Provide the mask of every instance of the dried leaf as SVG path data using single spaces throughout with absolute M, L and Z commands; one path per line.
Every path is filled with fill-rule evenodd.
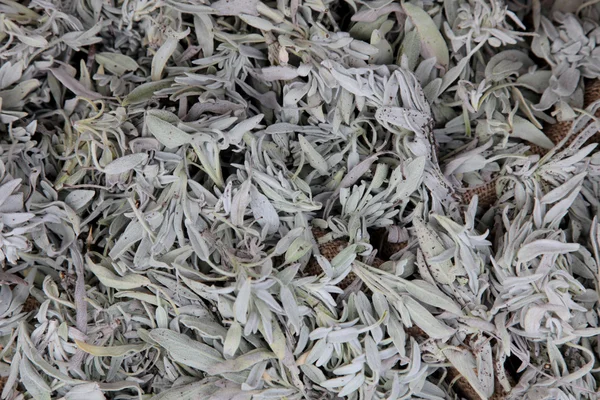
M 402 8 L 415 26 L 418 32 L 421 43 L 421 51 L 425 60 L 431 57 L 436 57 L 438 64 L 447 69 L 449 62 L 449 52 L 445 40 L 429 15 L 421 8 L 407 2 L 403 2 Z

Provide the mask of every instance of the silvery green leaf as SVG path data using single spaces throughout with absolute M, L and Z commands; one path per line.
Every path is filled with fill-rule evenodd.
M 269 67 L 261 68 L 262 79 L 266 81 L 284 81 L 291 80 L 299 76 L 299 69 L 288 66 L 273 66 Z
M 113 161 L 106 166 L 104 170 L 105 174 L 111 174 L 116 175 L 124 173 L 129 171 L 144 163 L 148 160 L 148 154 L 144 153 L 135 153 L 137 154 L 132 154 L 121 157 Z
M 537 70 L 532 72 L 522 75 L 518 77 L 517 82 L 521 83 L 541 94 L 547 89 L 552 75 L 552 71 Z M 534 41 L 536 40 L 534 37 Z
M 213 21 L 211 17 L 204 14 L 194 14 L 194 25 L 199 47 L 201 48 L 203 53 L 204 57 L 211 57 L 214 53 L 214 36 Z
M 282 285 L 280 291 L 280 296 L 282 305 L 286 315 L 289 319 L 290 324 L 293 326 L 296 332 L 300 332 L 301 326 L 301 321 L 298 304 L 297 303 L 293 293 L 288 286 Z
M 360 371 L 364 368 L 364 363 L 362 362 L 352 362 L 352 363 L 344 365 L 345 366 L 338 367 L 332 371 L 335 375 L 352 375 Z
M 8 31 L 13 35 L 19 39 L 23 44 L 33 47 L 45 48 L 48 44 L 47 40 L 43 36 L 34 34 L 28 34 L 22 29 L 17 25 L 7 18 L 4 22 L 3 30 Z
M 424 307 L 410 297 L 404 297 L 404 303 L 410 314 L 410 316 L 414 323 L 432 338 L 443 339 L 452 336 L 455 332 L 455 330 L 442 323 L 438 320 Z
M 413 222 L 415 233 L 417 237 L 422 251 L 427 259 L 433 258 L 440 255 L 446 250 L 438 235 L 427 226 L 421 218 L 414 217 Z M 431 273 L 441 284 L 451 284 L 455 279 L 455 274 L 453 270 L 453 265 L 451 261 L 441 261 L 439 262 L 430 262 L 429 264 Z
M 226 15 L 237 16 L 241 13 L 247 14 L 249 15 L 258 16 L 257 6 L 259 2 L 256 0 L 238 0 L 230 2 L 224 0 L 220 0 L 211 4 L 211 7 L 218 11 L 219 15 Z
M 379 374 L 382 366 L 380 357 L 379 350 L 376 343 L 370 335 L 365 336 L 365 347 L 366 357 L 367 363 L 373 372 Z
M 570 193 L 567 197 L 563 199 L 558 202 L 547 211 L 544 216 L 543 224 L 547 226 L 558 226 L 563 219 L 566 214 L 568 213 L 577 197 L 579 196 L 580 192 L 580 188 L 577 188 Z
M 0 187 L 0 205 L 4 205 L 4 204 L 10 197 L 17 188 L 18 188 L 22 181 L 21 179 L 13 179 L 7 182 L 6 182 L 1 186 Z M 15 210 L 13 211 L 17 211 L 19 210 Z M 22 200 L 21 203 L 22 205 Z
M 169 320 L 167 312 L 164 307 L 163 307 L 159 305 L 156 309 L 155 314 L 155 318 L 157 327 L 162 328 L 167 328 L 168 326 L 168 322 Z
M 368 6 L 365 10 L 359 11 L 352 16 L 352 21 L 371 22 L 376 21 L 380 16 L 389 14 L 395 12 L 402 12 L 402 9 L 400 5 L 389 1 L 386 1 L 373 8 L 369 7 Z
M 290 285 L 298 273 L 300 266 L 300 264 L 293 264 L 289 266 L 278 272 L 276 275 L 283 285 Z
M 367 41 L 370 40 L 373 30 L 380 28 L 383 23 L 388 19 L 387 15 L 382 15 L 372 22 L 358 22 L 354 24 L 351 28 L 349 32 L 351 36 L 359 40 Z
M 442 350 L 444 354 L 450 362 L 467 381 L 481 398 L 488 398 L 486 391 L 482 386 L 475 372 L 477 368 L 476 362 L 473 356 L 469 351 L 455 348 L 449 348 Z
M 259 317 L 259 321 L 258 328 L 265 339 L 269 344 L 274 342 L 274 333 L 273 335 L 274 327 L 273 320 L 274 316 L 271 308 L 260 299 L 254 299 L 253 303 L 258 313 Z
M 239 291 L 235 301 L 234 308 L 236 319 L 241 323 L 246 323 L 247 319 L 248 307 L 249 307 L 251 291 L 251 282 L 248 278 L 242 285 Z
M 436 57 L 439 63 L 443 68 L 447 68 L 449 61 L 449 52 L 445 41 L 439 30 L 430 16 L 421 8 L 408 2 L 404 2 L 402 7 L 407 15 L 415 26 L 418 32 L 421 43 L 421 51 L 425 59 L 432 57 Z
M 419 33 L 417 29 L 414 29 L 406 33 L 398 54 L 398 58 L 395 63 L 402 65 L 402 60 L 404 57 L 406 64 L 407 68 L 412 71 L 417 65 L 419 57 L 421 53 L 421 46 L 422 46 Z
M 349 328 L 344 328 L 330 332 L 327 336 L 328 343 L 344 343 L 349 342 L 356 339 L 360 333 L 358 329 L 353 327 L 347 327 Z
M 28 95 L 33 91 L 37 89 L 40 85 L 40 81 L 36 79 L 29 79 L 31 80 L 22 81 L 12 89 L 0 91 L 0 98 L 2 102 L 2 107 L 5 109 L 18 108 L 27 95 Z
M 193 249 L 195 254 L 202 260 L 207 261 L 211 253 L 211 249 L 209 248 L 209 244 L 198 230 L 190 220 L 187 220 L 183 223 L 185 224 L 187 233 L 189 237 L 190 243 Z
M 150 280 L 143 275 L 135 274 L 130 274 L 123 276 L 119 276 L 112 272 L 107 268 L 99 264 L 94 263 L 89 256 L 86 255 L 86 265 L 98 278 L 103 285 L 120 290 L 128 290 L 151 284 Z
M 261 289 L 257 289 L 254 293 L 254 295 L 264 303 L 271 310 L 277 313 L 283 313 L 283 310 L 279 304 L 275 299 L 267 290 Z
M 327 175 L 329 170 L 328 166 L 326 161 L 305 138 L 301 135 L 299 135 L 298 138 L 302 150 L 306 155 L 308 161 L 313 168 L 323 175 Z
M 419 111 L 400 107 L 381 107 L 376 110 L 375 116 L 377 120 L 383 123 L 389 123 L 414 132 L 422 134 L 425 132 L 425 128 L 428 124 L 430 120 L 429 116 Z
M 132 353 L 138 353 L 144 350 L 148 346 L 145 344 L 129 344 L 125 345 L 105 346 L 98 346 L 90 344 L 78 340 L 74 340 L 78 348 L 89 354 L 96 356 L 101 356 L 120 357 Z
M 479 350 L 476 357 L 477 373 L 481 386 L 488 398 L 492 396 L 494 392 L 494 379 L 493 360 L 492 349 L 489 341 L 486 341 Z
M 20 369 L 20 365 L 23 359 L 21 352 L 15 352 L 11 361 L 8 373 L 1 395 L 2 398 L 7 398 L 11 392 L 14 386 L 17 382 L 19 378 Z
M 227 137 L 230 143 L 234 144 L 238 144 L 242 140 L 242 136 L 246 133 L 257 127 L 264 117 L 263 113 L 255 116 L 245 120 L 239 123 L 227 133 L 226 137 Z
M 366 42 L 359 40 L 354 40 L 349 44 L 351 49 L 359 52 L 364 54 L 368 56 L 374 56 L 378 54 L 379 53 L 379 49 L 375 46 Z M 370 40 L 372 36 L 375 32 L 374 30 L 369 37 Z
M 68 73 L 65 69 L 54 68 L 49 70 L 55 77 L 58 80 L 66 87 L 78 96 L 80 96 L 92 100 L 96 100 L 102 98 L 102 95 L 96 92 L 89 90 L 82 84 Z
M 102 391 L 108 391 L 121 392 L 127 389 L 132 389 L 136 391 L 139 397 L 141 395 L 142 391 L 139 383 L 126 380 L 121 381 L 113 382 L 108 383 L 102 382 L 97 383 Z
M 556 240 L 544 239 L 539 239 L 522 246 L 518 251 L 517 256 L 520 262 L 527 262 L 545 254 L 563 254 L 578 251 L 580 247 L 580 245 L 576 243 L 564 243 Z
M 84 382 L 73 378 L 63 373 L 49 363 L 41 356 L 37 350 L 33 350 L 34 347 L 29 338 L 25 338 L 26 343 L 23 349 L 26 356 L 29 361 L 34 364 L 47 375 L 57 379 L 68 384 L 79 384 Z
M 170 388 L 152 397 L 152 400 L 175 400 L 192 399 L 196 398 L 201 399 L 208 399 L 214 394 L 224 389 L 213 383 L 203 380 L 183 385 L 174 385 Z
M 422 302 L 442 309 L 457 315 L 462 315 L 462 310 L 453 300 L 442 292 L 435 286 L 423 280 L 406 280 L 404 283 L 404 287 L 407 291 L 410 294 L 417 299 Z
M 4 63 L 4 64 L 0 69 L 0 89 L 5 89 L 13 84 L 17 82 L 21 79 L 23 71 L 25 64 L 24 60 L 19 60 L 13 64 L 9 61 Z
M 406 180 L 397 186 L 395 198 L 398 200 L 403 200 L 409 197 L 419 186 L 422 183 L 426 164 L 426 157 L 418 157 L 407 164 L 405 168 L 406 174 Z
M 452 173 L 453 174 L 459 174 L 482 170 L 488 164 L 488 160 L 483 156 L 479 154 L 471 154 L 467 157 L 462 157 L 449 163 L 444 173 L 448 175 Z
M 133 71 L 140 67 L 137 62 L 130 57 L 119 53 L 114 53 L 102 52 L 96 54 L 95 58 L 97 62 L 105 67 L 109 71 L 117 75 L 122 75 L 129 71 Z
M 326 60 L 321 64 L 326 68 L 339 84 L 343 88 L 356 96 L 372 96 L 372 90 L 365 85 L 361 85 L 360 83 L 341 72 L 337 70 L 338 65 L 334 64 L 330 60 Z
M 280 222 L 277 212 L 267 197 L 258 191 L 255 186 L 250 186 L 250 199 L 251 197 L 250 206 L 255 220 L 263 227 L 267 227 L 267 232 L 270 234 L 276 233 L 279 228 Z
M 289 247 L 285 253 L 285 263 L 292 263 L 298 260 L 309 252 L 312 248 L 312 244 L 302 237 L 298 237 L 291 243 Z
M 267 20 L 262 18 L 247 14 L 238 14 L 237 16 L 243 21 L 252 27 L 265 31 L 277 30 L 276 26 Z
M 438 78 L 434 79 L 428 84 L 423 89 L 425 96 L 429 102 L 433 103 L 439 95 L 443 82 L 441 78 Z
M 149 332 L 149 337 L 168 352 L 174 361 L 208 373 L 216 365 L 224 361 L 218 351 L 207 345 L 191 339 L 185 335 L 177 333 L 168 329 L 164 329 L 158 328 Z
M 583 172 L 574 176 L 563 184 L 555 188 L 544 195 L 540 200 L 542 204 L 550 204 L 561 200 L 567 196 L 575 189 L 580 185 L 583 180 L 587 175 L 587 172 Z
M 279 255 L 285 253 L 291 245 L 298 237 L 304 233 L 305 227 L 296 227 L 288 232 L 286 235 L 279 240 L 275 248 L 274 253 L 275 255 Z
M 348 374 L 350 375 L 345 375 L 341 377 L 330 379 L 325 381 L 320 384 L 321 387 L 328 388 L 339 388 L 344 386 L 351 382 L 352 380 L 356 375 L 352 374 Z
M 555 81 L 556 86 L 554 87 L 551 86 L 554 92 L 560 96 L 569 96 L 573 94 L 577 87 L 579 83 L 580 79 L 580 71 L 574 67 L 570 67 L 563 72 Z M 551 82 L 556 78 L 554 75 L 551 79 Z
M 301 369 L 305 376 L 313 382 L 320 385 L 323 382 L 327 380 L 326 376 L 323 373 L 321 369 L 313 365 L 307 364 L 302 364 L 304 365 L 300 365 L 300 370 Z
M 152 59 L 151 74 L 152 81 L 159 81 L 161 78 L 164 69 L 169 59 L 175 51 L 177 47 L 178 41 L 186 37 L 190 32 L 189 28 L 182 32 L 172 33 L 165 41 L 157 51 Z
M 183 325 L 196 331 L 201 337 L 209 339 L 218 339 L 222 341 L 225 341 L 228 334 L 228 330 L 223 327 L 222 325 L 211 319 L 207 317 L 203 318 L 202 319 L 187 315 L 185 315 L 180 318 L 180 320 Z
M 102 21 L 95 23 L 91 28 L 84 32 L 78 30 L 71 32 L 65 34 L 60 37 L 60 41 L 77 51 L 79 51 L 81 46 L 88 46 L 102 41 L 102 38 L 98 36 L 101 30 L 107 25 L 107 21 Z
M 357 244 L 347 246 L 334 257 L 331 261 L 331 265 L 334 270 L 338 272 L 346 269 L 351 266 L 352 262 L 356 259 Z
M 242 226 L 244 221 L 245 212 L 248 206 L 251 202 L 251 199 L 249 195 L 251 186 L 250 180 L 244 182 L 238 191 L 232 199 L 230 215 L 231 213 L 231 221 L 234 225 L 238 226 Z
M 173 83 L 171 79 L 166 79 L 153 82 L 148 82 L 135 87 L 123 100 L 122 104 L 124 107 L 133 104 L 135 104 L 150 100 L 156 92 L 166 88 L 170 87 Z
M 0 288 L 0 316 L 5 316 L 11 305 L 11 302 L 13 298 L 13 293 L 9 286 L 10 285 L 2 285 Z
M 307 358 L 306 359 L 306 363 L 310 364 L 314 363 L 317 367 L 321 366 L 325 364 L 330 360 L 333 353 L 333 345 L 323 338 L 316 341 Z
M 334 270 L 331 264 L 323 255 L 319 254 L 315 254 L 314 256 L 317 262 L 325 274 L 328 277 L 333 279 L 334 275 Z
M 240 387 L 244 390 L 253 390 L 258 388 L 262 383 L 263 375 L 265 372 L 268 365 L 268 361 L 264 361 L 258 363 L 251 367 L 250 371 L 246 380 Z
M 375 64 L 381 65 L 386 64 L 391 64 L 393 60 L 393 50 L 390 44 L 381 33 L 379 30 L 374 30 L 371 36 L 371 45 L 375 47 L 378 51 L 377 54 L 371 55 L 369 58 L 370 63 Z
M 146 116 L 146 124 L 150 133 L 163 144 L 166 148 L 175 148 L 191 142 L 192 136 L 177 127 L 153 114 L 151 111 Z
M 459 61 L 456 66 L 452 67 L 442 78 L 442 84 L 438 91 L 438 95 L 446 91 L 446 89 L 452 85 L 459 77 L 463 72 L 467 65 L 470 60 L 470 57 L 465 57 Z
M 347 188 L 351 186 L 363 176 L 370 168 L 374 162 L 378 160 L 379 154 L 374 154 L 362 161 L 351 169 L 342 180 L 340 184 L 340 188 Z
M 122 255 L 125 252 L 132 246 L 143 238 L 144 234 L 144 230 L 139 222 L 135 221 L 127 225 L 125 230 L 113 247 L 109 253 L 109 257 L 115 259 Z
M 81 209 L 87 205 L 94 197 L 96 193 L 92 190 L 86 190 L 80 189 L 82 190 L 75 190 L 70 192 L 65 199 L 65 203 L 74 210 L 77 211 Z
M 339 397 L 343 397 L 348 396 L 362 387 L 365 381 L 365 376 L 363 373 L 359 373 L 354 376 L 342 389 L 338 394 Z
M 19 371 L 20 381 L 26 389 L 29 394 L 36 400 L 50 400 L 52 391 L 48 385 L 36 370 L 27 358 L 22 358 L 19 364 Z
M 105 400 L 105 397 L 103 393 L 100 389 L 98 384 L 94 382 L 95 383 L 84 383 L 73 387 L 63 396 L 67 400 Z
M 224 351 L 223 349 L 225 355 L 233 356 L 235 354 L 239 347 L 242 335 L 242 328 L 240 324 L 234 321 L 231 325 L 227 332 L 227 336 L 226 337 L 223 345 Z
M 539 129 L 529 121 L 517 115 L 513 116 L 513 128 L 511 136 L 519 138 L 525 140 L 541 147 L 545 149 L 550 149 L 554 147 L 554 143 Z
M 222 374 L 243 371 L 249 369 L 256 364 L 267 360 L 276 358 L 274 353 L 265 349 L 255 349 L 237 357 L 237 358 L 224 361 L 214 364 L 209 371 L 210 374 Z

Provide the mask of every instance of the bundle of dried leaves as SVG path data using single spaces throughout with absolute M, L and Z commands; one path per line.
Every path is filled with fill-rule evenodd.
M 492 0 L 216 0 L 0 0 L 0 382 L 2 399 L 70 400 L 131 399 L 478 399 L 597 399 L 600 364 L 599 288 L 600 282 L 600 154 L 597 150 L 600 64 L 600 5 L 598 1 Z

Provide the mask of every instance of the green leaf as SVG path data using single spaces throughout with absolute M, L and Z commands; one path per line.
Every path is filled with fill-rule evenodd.
M 151 283 L 149 279 L 142 275 L 132 274 L 121 276 L 117 275 L 104 266 L 92 262 L 90 257 L 86 255 L 87 266 L 98 278 L 103 285 L 120 290 L 128 290 L 148 285 Z
M 516 115 L 513 118 L 512 131 L 511 136 L 522 139 L 539 146 L 545 149 L 552 149 L 554 146 L 554 144 L 544 133 L 528 120 Z
M 220 374 L 244 371 L 250 368 L 254 365 L 265 360 L 277 358 L 273 352 L 263 349 L 255 349 L 234 359 L 231 359 L 215 365 L 211 369 L 209 373 L 212 374 Z
M 405 289 L 414 297 L 422 302 L 442 309 L 458 315 L 462 315 L 461 308 L 454 301 L 435 286 L 423 280 L 405 280 L 404 285 Z
M 98 63 L 102 65 L 109 71 L 117 75 L 122 75 L 128 71 L 133 71 L 140 67 L 135 60 L 128 56 L 118 53 L 114 53 L 102 52 L 96 54 L 95 59 Z
M 98 346 L 90 344 L 77 340 L 74 341 L 80 349 L 89 354 L 96 356 L 103 356 L 118 357 L 126 355 L 129 353 L 137 353 L 142 351 L 149 346 L 146 344 L 134 344 L 111 346 Z
M 192 136 L 175 126 L 153 115 L 149 112 L 146 116 L 146 124 L 151 134 L 163 144 L 166 148 L 176 148 L 191 142 Z
M 447 69 L 449 62 L 449 53 L 447 45 L 442 35 L 431 17 L 421 8 L 410 3 L 403 3 L 402 6 L 405 12 L 415 26 L 420 38 L 421 46 L 421 51 L 423 58 L 427 59 L 435 56 L 439 65 Z
M 145 83 L 136 87 L 125 97 L 122 103 L 123 107 L 133 104 L 141 103 L 149 100 L 153 97 L 155 92 L 170 87 L 174 81 L 171 79 L 164 79 L 164 80 L 152 82 Z
M 104 172 L 107 174 L 121 174 L 127 172 L 141 164 L 147 161 L 149 155 L 145 153 L 135 153 L 137 154 L 132 154 L 121 157 L 109 163 L 105 168 Z
M 404 303 L 410 314 L 410 316 L 414 323 L 432 338 L 441 339 L 447 338 L 454 334 L 456 330 L 447 326 L 434 317 L 425 307 L 410 297 L 403 297 Z
M 209 346 L 194 340 L 185 335 L 177 333 L 168 329 L 159 328 L 151 330 L 149 335 L 152 340 L 169 352 L 170 357 L 176 362 L 186 365 L 204 372 L 209 372 L 216 365 L 224 361 L 220 352 Z
M 285 257 L 285 262 L 289 264 L 296 261 L 308 253 L 312 249 L 312 244 L 302 237 L 297 237 L 292 243 L 286 252 Z
M 178 41 L 186 37 L 190 32 L 189 28 L 182 32 L 170 33 L 167 38 L 158 50 L 157 50 L 152 59 L 151 74 L 152 81 L 159 81 L 166 64 L 177 48 Z
M 299 135 L 298 138 L 302 151 L 304 152 L 308 160 L 310 165 L 314 168 L 322 175 L 328 175 L 329 171 L 328 166 L 326 161 L 320 153 L 301 135 Z
M 29 394 L 36 400 L 50 400 L 52 391 L 48 385 L 35 369 L 27 358 L 23 358 L 19 364 L 20 381 L 26 389 Z

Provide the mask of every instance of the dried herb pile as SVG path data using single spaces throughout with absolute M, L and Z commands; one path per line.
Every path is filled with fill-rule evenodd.
M 600 374 L 599 308 L 600 296 L 600 154 L 597 149 L 600 109 L 600 1 L 491 0 L 274 0 L 0 0 L 0 398 L 9 400 L 194 399 L 226 400 L 275 399 L 597 399 Z

